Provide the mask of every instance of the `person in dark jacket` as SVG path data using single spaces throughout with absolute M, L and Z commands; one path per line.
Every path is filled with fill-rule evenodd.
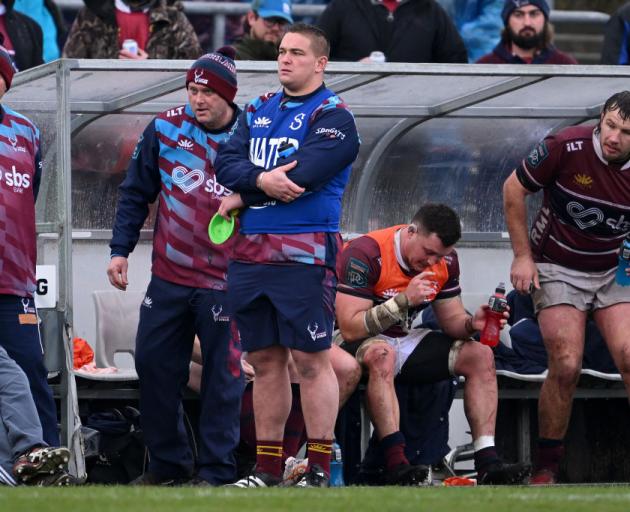
M 65 40 L 66 32 L 65 24 L 60 11 L 54 1 L 50 0 L 14 0 L 14 9 L 30 17 L 37 22 L 42 30 L 43 36 L 43 59 L 45 63 L 59 58 L 61 54 L 61 49 Z
M 34 67 L 43 63 L 43 35 L 40 26 L 32 19 L 14 10 L 14 0 L 0 0 L 0 44 L 6 48 L 14 63 L 18 71 L 22 71 Z
M 182 3 L 163 0 L 84 0 L 85 7 L 80 10 L 72 27 L 63 51 L 63 56 L 74 58 L 173 59 L 195 59 L 201 55 L 201 48 L 193 28 L 183 11 Z M 121 48 L 125 39 L 134 39 L 138 45 L 137 54 Z
M 601 64 L 611 64 L 626 65 L 630 64 L 630 2 L 627 2 L 612 15 L 607 24 L 604 32 L 605 36 L 602 51 Z
M 351 61 L 368 60 L 372 51 L 384 52 L 387 62 L 427 62 L 464 63 L 468 61 L 465 46 L 451 19 L 442 8 L 433 0 L 333 0 L 325 9 L 318 21 L 318 25 L 327 35 L 331 42 L 331 60 Z
M 558 50 L 552 45 L 553 33 L 553 27 L 549 21 L 550 8 L 546 0 L 505 0 L 502 15 L 505 27 L 502 32 L 500 41 L 492 52 L 481 57 L 476 63 L 499 64 L 577 64 L 576 60 L 571 56 Z

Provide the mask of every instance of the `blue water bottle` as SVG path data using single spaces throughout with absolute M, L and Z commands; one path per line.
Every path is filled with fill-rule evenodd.
M 624 240 L 621 245 L 619 256 L 619 261 L 617 270 L 616 275 L 616 281 L 619 285 L 624 286 L 630 286 L 630 277 L 627 273 L 627 270 L 630 265 L 630 232 Z
M 330 487 L 340 487 L 345 486 L 343 475 L 343 468 L 342 453 L 339 444 L 335 441 L 332 446 L 331 462 L 330 469 Z

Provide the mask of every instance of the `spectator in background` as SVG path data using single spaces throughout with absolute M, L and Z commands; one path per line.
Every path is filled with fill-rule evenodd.
M 59 10 L 54 1 L 50 0 L 15 0 L 14 9 L 28 16 L 36 21 L 42 29 L 43 35 L 43 59 L 45 63 L 59 58 L 61 49 L 65 38 L 65 28 L 63 19 Z
M 176 2 L 171 5 L 167 0 L 84 0 L 85 6 L 79 12 L 73 24 L 63 51 L 63 57 L 80 58 L 163 59 L 194 59 L 200 56 L 201 48 L 193 28 L 183 12 L 183 8 L 180 2 Z M 137 41 L 138 50 L 135 54 L 121 47 L 126 38 Z
M 553 33 L 553 27 L 549 21 L 550 8 L 546 0 L 505 0 L 502 15 L 504 26 L 501 36 L 501 40 L 491 53 L 484 55 L 476 63 L 501 64 L 505 63 L 518 64 L 578 64 L 573 57 L 558 50 L 552 45 Z
M 14 10 L 14 0 L 0 0 L 0 43 L 8 53 L 12 59 L 14 64 L 18 71 L 22 71 L 34 67 L 43 63 L 43 37 L 42 30 L 38 24 L 32 19 Z
M 372 51 L 384 52 L 387 61 L 396 62 L 437 62 L 464 63 L 468 61 L 465 46 L 452 21 L 444 10 L 433 0 L 333 0 L 325 9 L 318 21 L 318 25 L 327 35 L 331 43 L 331 60 L 351 61 L 368 60 Z
M 236 52 L 236 58 L 242 60 L 276 60 L 278 55 L 278 46 L 289 24 L 293 23 L 290 0 L 253 0 L 250 11 L 246 15 L 244 23 L 244 36 L 234 45 Z
M 436 0 L 452 18 L 465 44 L 468 54 L 469 62 L 474 62 L 483 55 L 490 52 L 499 40 L 499 34 L 502 27 L 501 11 L 503 6 L 503 0 Z
M 601 59 L 601 64 L 613 64 L 626 65 L 630 64 L 630 1 L 618 9 L 611 17 L 607 23 L 604 34 L 604 40 Z

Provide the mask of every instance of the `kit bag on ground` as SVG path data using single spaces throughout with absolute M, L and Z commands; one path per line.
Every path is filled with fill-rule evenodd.
M 125 484 L 143 474 L 146 464 L 147 454 L 140 425 L 140 415 L 138 410 L 129 406 L 91 414 L 88 418 L 83 431 L 84 436 L 87 476 L 87 483 L 104 484 Z

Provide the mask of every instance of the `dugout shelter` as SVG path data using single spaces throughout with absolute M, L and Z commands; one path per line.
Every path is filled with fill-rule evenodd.
M 511 252 L 502 211 L 502 182 L 544 135 L 569 125 L 596 122 L 602 104 L 612 93 L 629 88 L 630 68 L 607 66 L 400 64 L 329 63 L 325 83 L 345 100 L 355 115 L 362 142 L 344 198 L 342 224 L 344 235 L 349 236 L 409 220 L 420 204 L 429 201 L 442 201 L 454 207 L 462 217 L 464 237 L 459 246 L 465 304 L 472 307 L 485 300 L 499 281 L 508 281 Z M 192 61 L 119 61 L 63 59 L 17 74 L 2 103 L 31 118 L 41 130 L 44 170 L 37 206 L 38 259 L 42 279 L 38 297 L 50 369 L 61 372 L 57 393 L 61 400 L 63 426 L 68 444 L 80 455 L 77 389 L 72 371 L 72 337 L 95 339 L 95 317 L 91 299 L 92 291 L 110 288 L 105 271 L 109 258 L 109 242 L 115 212 L 116 191 L 139 136 L 154 114 L 185 103 L 185 73 Z M 278 87 L 275 62 L 238 62 L 238 105 Z M 153 210 L 137 248 L 130 257 L 130 290 L 141 292 L 149 281 Z M 74 471 L 81 475 L 83 468 L 79 457 Z M 538 206 L 529 204 L 531 214 Z

